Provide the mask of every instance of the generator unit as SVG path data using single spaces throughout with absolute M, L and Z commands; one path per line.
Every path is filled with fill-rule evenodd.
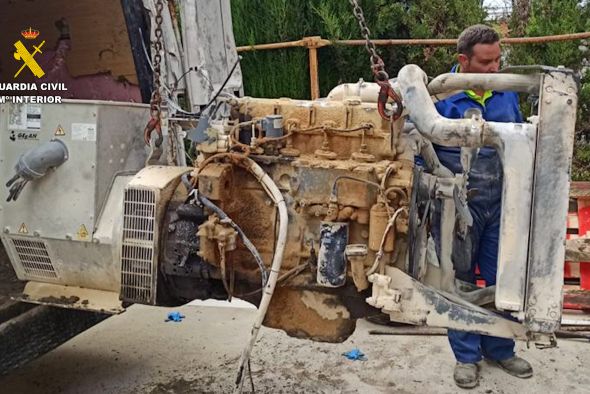
M 120 248 L 113 247 L 113 243 L 120 238 L 120 226 L 115 225 L 122 220 L 118 203 L 122 201 L 124 187 L 134 174 L 144 166 L 147 154 L 141 135 L 149 111 L 147 106 L 140 104 L 74 100 L 64 100 L 63 104 L 3 104 L 0 108 L 0 171 L 4 183 L 13 179 L 7 202 L 5 195 L 0 204 L 1 237 L 18 278 L 29 282 L 22 298 L 44 303 L 116 312 L 122 311 L 119 299 L 120 281 Z

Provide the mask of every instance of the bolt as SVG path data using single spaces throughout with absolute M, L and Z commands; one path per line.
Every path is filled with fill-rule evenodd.
M 40 235 L 39 231 L 34 231 L 33 234 L 35 237 L 39 237 Z
M 553 90 L 552 86 L 547 86 L 545 90 L 547 91 L 545 92 L 549 92 L 549 93 L 553 91 Z
M 7 234 L 11 232 L 10 231 L 9 227 L 5 227 L 3 231 L 5 231 L 3 232 Z
M 573 101 L 572 99 L 568 99 L 567 102 L 568 105 L 570 105 L 574 102 Z
M 72 240 L 72 238 L 73 238 L 71 234 L 66 234 L 65 237 L 67 240 Z

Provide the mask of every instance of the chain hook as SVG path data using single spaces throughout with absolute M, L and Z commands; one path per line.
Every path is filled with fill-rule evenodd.
M 395 120 L 399 119 L 403 111 L 403 106 L 402 101 L 398 94 L 394 90 L 389 81 L 390 80 L 379 81 L 378 79 L 377 83 L 380 87 L 377 104 L 378 104 L 378 111 L 381 117 L 385 120 L 395 121 Z M 395 104 L 395 110 L 387 108 L 387 104 L 389 99 L 393 100 Z
M 385 70 L 385 65 L 382 59 L 377 53 L 375 45 L 370 38 L 370 31 L 366 23 L 362 9 L 356 0 L 348 0 L 353 7 L 353 12 L 358 22 L 362 34 L 366 42 L 365 47 L 370 56 L 371 68 L 375 81 L 379 84 L 380 88 L 378 99 L 378 108 L 380 116 L 385 120 L 395 121 L 400 117 L 403 111 L 403 104 L 401 98 L 396 93 L 389 82 L 389 76 Z M 397 107 L 395 111 L 387 109 L 386 104 L 389 99 L 393 100 Z
M 150 103 L 150 115 L 151 117 L 144 130 L 144 142 L 150 147 L 152 131 L 156 130 L 158 136 L 155 142 L 156 147 L 160 147 L 163 142 L 163 138 L 161 126 L 161 104 L 162 100 L 161 93 L 161 67 L 162 35 L 162 25 L 163 21 L 162 12 L 164 7 L 163 0 L 157 0 L 156 5 L 155 27 L 154 34 L 156 39 L 154 43 L 154 52 L 155 50 L 153 65 L 153 78 L 154 86 Z

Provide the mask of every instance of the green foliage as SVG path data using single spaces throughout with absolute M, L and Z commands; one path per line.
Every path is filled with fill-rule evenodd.
M 579 92 L 578 119 L 576 128 L 577 132 L 577 137 L 574 146 L 574 153 L 572 165 L 572 179 L 578 181 L 590 181 L 590 72 L 586 72 L 581 82 L 581 87 Z
M 411 38 L 451 38 L 456 37 L 468 26 L 483 22 L 485 14 L 478 1 L 445 1 L 415 0 L 404 18 Z M 435 47 L 412 46 L 409 50 L 407 62 L 418 64 L 430 75 L 436 75 L 448 71 L 456 58 L 456 50 L 455 46 Z
M 577 181 L 586 181 L 590 180 L 590 142 L 582 139 L 578 139 L 574 146 L 574 155 L 572 165 L 572 180 Z
M 271 1 L 237 0 L 231 0 L 233 28 L 237 46 L 297 40 L 303 37 L 305 28 L 300 22 L 305 20 L 305 10 L 308 2 L 301 0 L 275 0 Z M 241 64 L 244 77 L 245 91 L 247 95 L 262 97 L 278 97 L 309 98 L 309 80 L 307 68 L 307 50 L 298 48 L 284 50 L 275 50 L 244 53 Z
M 353 14 L 351 5 L 345 0 L 259 0 L 231 0 L 234 33 L 237 46 L 297 40 L 307 36 L 318 36 L 332 40 L 362 39 L 357 21 Z M 456 37 L 466 26 L 483 21 L 485 15 L 477 0 L 425 0 L 403 1 L 379 0 L 359 0 L 372 38 L 441 38 Z M 308 55 L 305 48 L 284 49 L 243 53 L 242 67 L 246 94 L 254 96 L 310 98 Z M 356 82 L 360 78 L 372 81 L 369 56 L 364 46 L 353 47 L 337 45 L 318 49 L 320 90 L 324 96 L 337 84 L 345 82 Z M 395 76 L 401 67 L 408 63 L 418 63 L 433 75 L 449 70 L 454 60 L 454 47 L 433 48 L 390 46 L 381 46 L 376 48 L 383 59 L 390 76 Z
M 590 27 L 590 5 L 580 5 L 579 0 L 533 0 L 531 4 L 531 15 L 526 30 L 525 36 L 541 36 L 588 31 Z M 582 59 L 587 55 L 579 49 L 580 41 L 566 41 L 541 44 L 525 45 L 517 45 L 511 49 L 509 58 L 511 63 L 528 64 L 541 64 L 553 66 L 562 65 L 580 71 Z
M 590 180 L 590 143 L 586 139 L 590 134 L 590 72 L 584 69 L 584 65 L 588 65 L 590 58 L 590 42 L 570 41 L 552 43 L 514 46 L 510 48 L 508 57 L 511 64 L 541 64 L 551 66 L 563 65 L 576 71 L 581 80 L 579 95 L 578 113 L 576 126 L 577 134 L 574 152 L 572 175 L 573 180 Z M 525 36 L 540 36 L 590 31 L 590 3 L 573 0 L 533 0 L 531 4 L 531 15 L 526 28 Z

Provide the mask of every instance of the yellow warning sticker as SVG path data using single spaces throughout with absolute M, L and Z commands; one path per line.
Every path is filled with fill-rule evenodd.
M 80 240 L 84 240 L 88 238 L 89 234 L 84 224 L 82 224 L 79 228 L 77 235 Z
M 56 136 L 65 136 L 65 131 L 61 125 L 58 125 L 54 134 Z
M 18 231 L 19 234 L 28 234 L 29 232 L 27 227 L 25 223 L 23 222 L 20 227 Z

